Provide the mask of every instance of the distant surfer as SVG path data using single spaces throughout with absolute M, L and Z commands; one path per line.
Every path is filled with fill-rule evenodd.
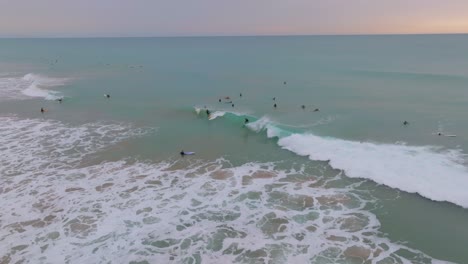
M 249 123 L 249 119 L 247 118 L 246 117 L 244 122 L 245 124 Z
M 211 113 L 207 108 L 206 113 L 209 117 Z
M 41 107 L 40 111 L 43 115 L 45 113 L 45 109 Z
M 221 99 L 217 100 L 220 102 L 221 102 Z
M 442 136 L 443 134 L 440 132 L 437 133 L 438 136 Z
M 182 150 L 180 153 L 181 156 L 185 156 L 186 155 L 184 151 Z
M 271 98 L 273 99 L 274 102 L 276 99 L 276 97 Z
M 231 97 L 227 96 L 223 99 L 229 100 L 230 98 Z
M 56 100 L 60 103 L 62 103 L 63 99 L 64 98 L 60 98 Z
M 288 83 L 285 81 L 282 83 L 285 85 Z
M 240 93 L 240 97 L 242 97 L 242 93 Z
M 277 108 L 277 104 L 275 102 L 274 107 L 275 108 Z
M 313 112 L 319 112 L 320 111 L 319 108 L 317 108 L 313 110 L 315 111 Z
M 302 105 L 301 108 L 304 109 L 305 109 L 305 105 Z
M 405 120 L 403 123 L 403 125 L 406 125 L 404 126 L 409 125 L 409 122 Z
M 232 104 L 232 108 L 233 107 L 236 105 Z
M 105 94 L 104 96 L 109 99 L 110 98 L 110 94 Z

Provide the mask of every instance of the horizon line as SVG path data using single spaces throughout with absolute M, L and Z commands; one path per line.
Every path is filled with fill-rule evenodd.
M 430 36 L 439 35 L 468 35 L 468 32 L 460 33 L 462 32 L 457 32 L 453 33 L 373 33 L 367 34 L 363 33 L 351 34 L 353 33 L 347 34 L 268 34 L 248 35 L 250 34 L 242 35 L 172 35 L 150 36 L 0 36 L 0 39 L 83 39 L 87 38 L 90 39 L 113 38 L 198 38 L 231 37 L 291 37 L 324 36 L 390 36 L 403 36 L 426 35 Z

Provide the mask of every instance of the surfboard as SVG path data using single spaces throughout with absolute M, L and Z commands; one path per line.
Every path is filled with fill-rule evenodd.
M 440 132 L 436 132 L 438 133 L 433 133 L 433 135 L 441 136 L 448 137 L 456 137 L 456 135 L 450 134 L 447 135 Z
M 184 152 L 185 155 L 193 155 L 196 153 L 194 152 Z

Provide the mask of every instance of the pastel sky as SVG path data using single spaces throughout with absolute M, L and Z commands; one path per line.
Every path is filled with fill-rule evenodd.
M 282 35 L 325 34 L 386 34 L 429 33 L 468 33 L 468 0 L 0 0 L 0 37 L 46 37 L 147 36 L 182 36 L 205 35 Z

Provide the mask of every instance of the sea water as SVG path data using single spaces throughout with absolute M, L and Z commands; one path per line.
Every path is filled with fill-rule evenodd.
M 413 36 L 216 37 L 182 38 L 62 39 L 0 39 L 0 263 L 209 263 L 468 263 L 468 174 L 466 154 L 468 149 L 468 54 L 468 35 L 420 35 Z M 180 157 L 181 150 L 197 152 L 192 156 Z

